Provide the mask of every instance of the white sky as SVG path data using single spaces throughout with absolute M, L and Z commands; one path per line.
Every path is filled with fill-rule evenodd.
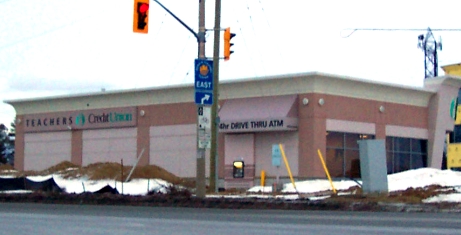
M 197 42 L 193 35 L 152 0 L 149 15 L 149 35 L 132 33 L 133 1 L 55 0 L 30 1 L 10 0 L 0 0 L 0 94 L 0 100 L 6 100 L 96 91 L 152 87 L 179 84 L 192 84 L 194 79 L 193 63 L 197 55 Z M 220 63 L 220 79 L 225 80 L 291 73 L 318 71 L 398 84 L 421 87 L 424 79 L 424 54 L 417 46 L 417 36 L 425 33 L 427 28 L 461 29 L 461 24 L 456 17 L 459 13 L 459 8 L 456 0 L 408 0 L 404 1 L 330 0 L 321 1 L 307 0 L 222 0 L 222 15 L 221 28 L 230 27 L 237 36 L 232 40 L 234 53 L 229 61 Z M 443 50 L 439 52 L 439 66 L 461 62 L 461 31 L 436 31 L 434 36 L 443 38 Z M 197 33 L 198 29 L 198 0 L 159 0 Z M 348 28 L 418 28 L 424 31 L 359 31 L 346 38 L 340 36 L 349 34 Z M 14 108 L 5 104 L 0 104 L 0 123 L 10 124 L 14 118 Z M 214 0 L 206 0 L 206 29 L 214 28 Z M 208 32 L 206 55 L 212 57 L 213 33 Z
M 442 191 L 437 196 L 426 199 L 424 202 L 440 202 L 444 201 L 451 202 L 461 202 L 461 172 L 457 172 L 449 170 L 442 170 L 430 168 L 419 168 L 421 169 L 410 170 L 398 173 L 388 175 L 388 186 L 389 192 L 404 190 L 411 187 L 415 188 L 433 185 L 437 185 L 449 187 L 453 187 L 456 192 L 448 194 Z M 58 175 L 51 175 L 47 176 L 31 176 L 27 179 L 40 182 L 53 177 L 59 187 L 63 188 L 65 192 L 70 193 L 94 192 L 99 190 L 107 185 L 117 189 L 120 193 L 127 195 L 145 195 L 150 191 L 155 191 L 166 192 L 165 188 L 171 184 L 159 179 L 135 179 L 122 185 L 121 183 L 113 180 L 106 180 L 94 181 L 83 178 L 69 179 L 65 179 Z M 296 182 L 295 181 L 297 192 L 307 194 L 313 194 L 327 191 L 332 189 L 328 180 L 319 180 L 311 180 Z M 340 181 L 334 181 L 333 185 L 340 195 L 342 190 L 346 190 L 353 186 L 357 186 L 357 183 L 351 180 L 344 180 Z M 271 192 L 272 188 L 271 186 L 262 187 L 256 186 L 248 190 L 248 192 Z M 282 189 L 282 193 L 292 193 L 296 192 L 292 184 L 287 182 Z M 314 195 L 308 198 L 314 200 L 321 200 L 329 196 L 316 196 Z M 263 195 L 249 195 L 252 197 L 271 197 L 271 193 Z M 281 197 L 294 199 L 299 196 L 289 194 Z M 234 195 L 229 197 L 242 197 L 245 195 Z M 206 195 L 209 197 L 214 197 L 217 195 Z

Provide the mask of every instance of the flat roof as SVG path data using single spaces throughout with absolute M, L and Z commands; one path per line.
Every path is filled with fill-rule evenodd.
M 416 87 L 405 85 L 376 81 L 353 77 L 333 74 L 320 72 L 306 72 L 304 73 L 297 73 L 256 77 L 239 78 L 237 79 L 220 80 L 219 83 L 221 85 L 237 83 L 242 83 L 260 81 L 266 81 L 280 79 L 284 79 L 302 77 L 307 77 L 318 76 L 349 80 L 361 83 L 365 83 L 377 85 L 393 87 L 402 89 L 406 89 L 418 91 L 431 91 L 421 87 Z M 108 90 L 93 92 L 86 92 L 63 95 L 56 95 L 17 99 L 12 99 L 4 100 L 4 103 L 12 104 L 21 102 L 40 101 L 48 100 L 72 98 L 93 96 L 118 94 L 123 93 L 140 92 L 161 90 L 170 89 L 174 89 L 189 88 L 193 87 L 193 83 L 189 84 L 181 84 L 162 86 L 139 88 Z

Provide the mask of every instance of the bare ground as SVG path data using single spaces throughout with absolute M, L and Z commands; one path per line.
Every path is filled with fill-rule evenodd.
M 68 161 L 65 161 L 60 163 L 42 171 L 17 171 L 9 165 L 0 165 L 0 175 L 13 175 L 17 177 L 28 176 L 32 176 L 58 174 L 65 178 L 74 178 L 85 177 L 91 180 L 111 179 L 121 181 L 125 181 L 129 175 L 133 167 L 131 166 L 122 166 L 121 164 L 112 162 L 95 163 L 83 167 L 76 165 Z M 156 165 L 147 165 L 145 166 L 140 166 L 136 167 L 130 177 L 130 179 L 151 179 L 155 178 L 162 179 L 176 185 L 182 185 L 188 187 L 195 187 L 195 184 L 193 180 L 184 179 L 177 176 Z
M 330 191 L 320 192 L 309 194 L 300 194 L 300 199 L 294 201 L 284 200 L 274 198 L 268 199 L 242 198 L 238 199 L 230 199 L 224 196 L 229 195 L 247 195 L 251 194 L 241 190 L 232 189 L 221 192 L 211 199 L 201 199 L 193 198 L 190 192 L 196 187 L 193 180 L 180 178 L 160 167 L 153 165 L 135 167 L 130 179 L 147 178 L 145 179 L 159 178 L 176 185 L 181 185 L 187 188 L 185 192 L 171 191 L 168 196 L 150 195 L 143 197 L 132 197 L 121 195 L 99 195 L 95 196 L 83 195 L 75 195 L 65 196 L 53 194 L 49 195 L 39 192 L 28 195 L 0 195 L 0 201 L 24 201 L 62 203 L 76 203 L 74 200 L 90 204 L 108 204 L 125 202 L 129 205 L 147 205 L 199 207 L 237 208 L 280 209 L 362 210 L 383 211 L 431 211 L 450 210 L 461 211 L 461 205 L 457 203 L 440 203 L 434 204 L 422 203 L 422 200 L 441 194 L 447 194 L 456 192 L 453 188 L 434 185 L 422 188 L 415 188 L 383 194 L 363 194 L 361 189 L 358 185 L 334 194 Z M 59 174 L 66 178 L 86 177 L 91 180 L 112 179 L 125 181 L 133 166 L 122 166 L 117 163 L 97 163 L 82 167 L 65 161 L 42 171 L 17 171 L 8 165 L 0 165 L 0 175 L 29 176 Z M 308 201 L 310 196 L 331 196 L 319 201 Z M 227 205 L 226 203 L 236 203 L 236 205 Z

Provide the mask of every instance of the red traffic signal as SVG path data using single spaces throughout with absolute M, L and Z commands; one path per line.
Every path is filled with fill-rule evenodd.
M 138 13 L 145 14 L 146 14 L 149 8 L 149 4 L 143 3 L 138 3 Z
M 135 0 L 134 2 L 133 23 L 133 32 L 144 33 L 148 33 L 148 18 L 149 4 L 149 0 Z

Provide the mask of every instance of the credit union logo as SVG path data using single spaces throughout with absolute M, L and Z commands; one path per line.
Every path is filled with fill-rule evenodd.
M 82 126 L 84 125 L 86 120 L 85 119 L 85 115 L 82 113 L 81 113 L 77 115 L 76 118 L 75 122 L 77 126 Z

